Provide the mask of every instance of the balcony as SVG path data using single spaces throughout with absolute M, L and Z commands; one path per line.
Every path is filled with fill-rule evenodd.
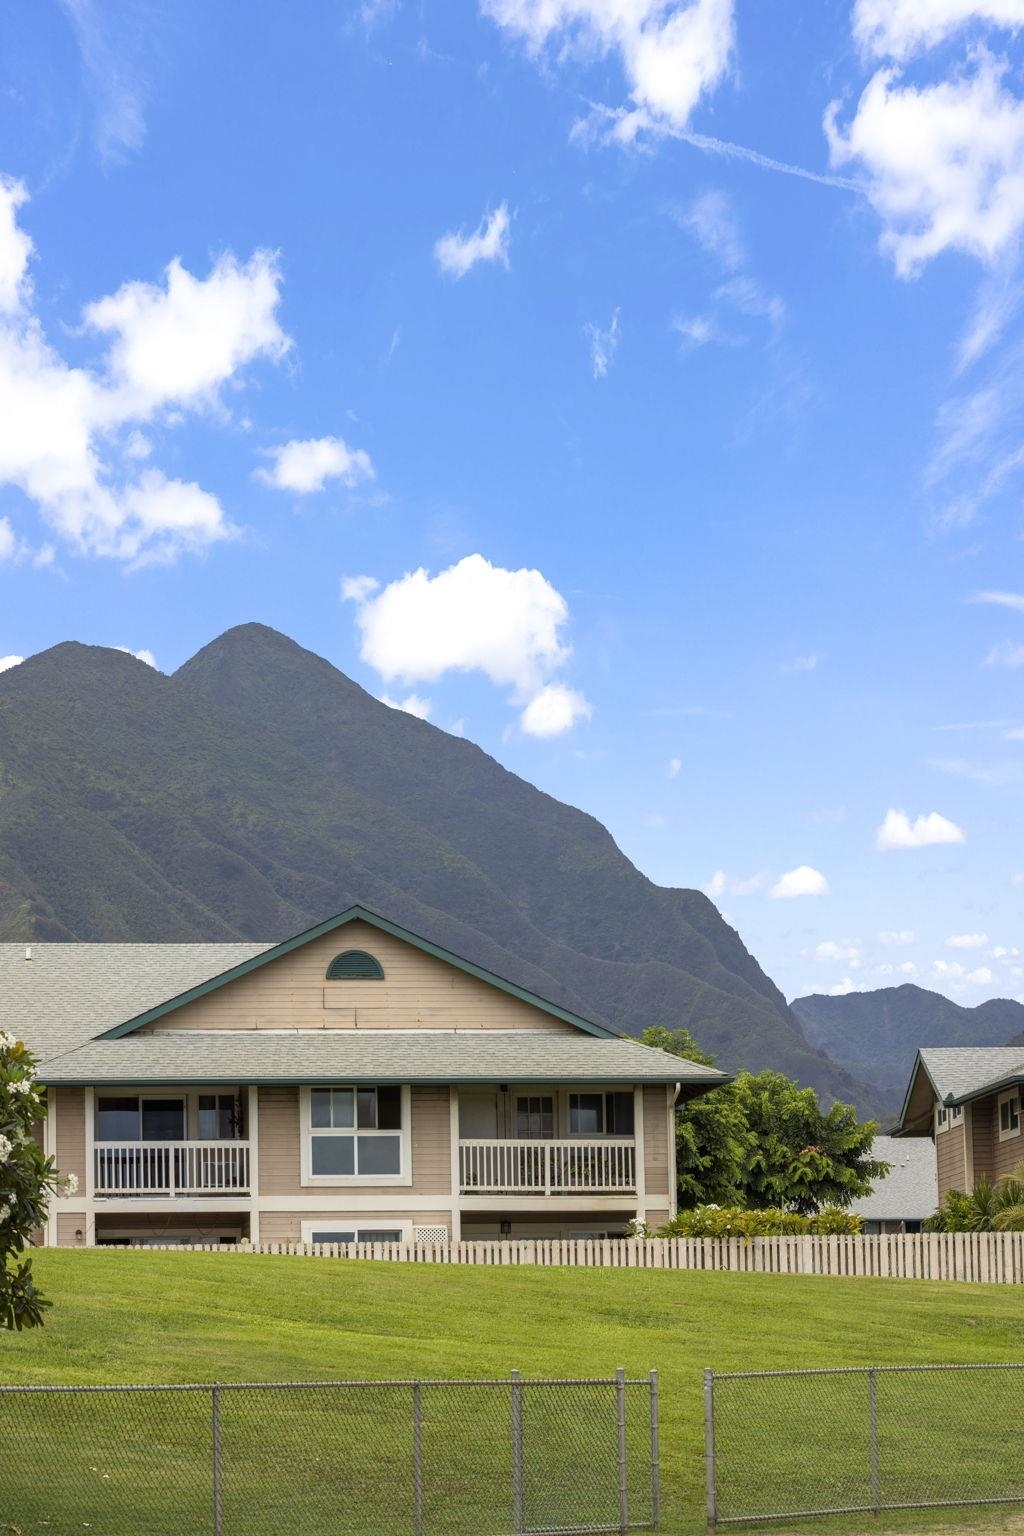
M 99 1143 L 95 1147 L 94 1191 L 97 1197 L 197 1197 L 217 1195 L 244 1197 L 250 1194 L 250 1145 L 248 1141 L 147 1141 Z
M 635 1140 L 606 1138 L 599 1140 L 461 1140 L 459 1144 L 460 1193 L 470 1195 L 568 1195 L 618 1193 L 635 1193 Z

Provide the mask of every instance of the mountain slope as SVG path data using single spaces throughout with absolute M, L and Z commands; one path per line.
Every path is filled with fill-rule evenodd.
M 918 1048 L 930 1046 L 993 1046 L 1007 1043 L 1024 1028 L 1024 1005 L 1010 999 L 993 999 L 969 1009 L 939 994 L 908 984 L 841 996 L 812 995 L 794 1000 L 791 1006 L 808 1040 L 857 1075 L 876 1086 L 890 1105 L 901 1102 Z
M 278 939 L 358 900 L 570 1008 L 627 1029 L 658 1023 L 687 1026 L 729 1066 L 776 1066 L 832 1095 L 866 1100 L 859 1084 L 806 1042 L 784 1000 L 710 902 L 698 892 L 657 888 L 631 865 L 597 821 L 518 780 L 472 744 L 383 705 L 323 660 L 263 626 L 247 625 L 215 640 L 169 679 L 121 653 L 68 643 L 0 675 L 0 938 L 113 939 Z

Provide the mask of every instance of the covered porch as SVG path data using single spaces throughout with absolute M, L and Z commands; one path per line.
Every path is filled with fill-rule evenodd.
M 581 1196 L 589 1193 L 634 1195 L 637 1190 L 637 1135 L 643 1119 L 642 1089 L 575 1085 L 543 1087 L 497 1084 L 459 1089 L 457 1106 L 459 1195 L 467 1196 Z
M 98 1199 L 207 1197 L 221 1195 L 244 1197 L 251 1193 L 251 1153 L 249 1091 L 243 1087 L 194 1087 L 100 1090 L 95 1093 L 91 1145 L 93 1195 Z

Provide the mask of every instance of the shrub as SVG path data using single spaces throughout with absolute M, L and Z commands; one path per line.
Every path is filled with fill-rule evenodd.
M 49 1197 L 59 1189 L 71 1187 L 71 1181 L 61 1181 L 53 1160 L 45 1157 L 34 1136 L 34 1126 L 46 1114 L 35 1079 L 35 1062 L 25 1046 L 0 1029 L 0 1328 L 19 1329 L 41 1325 L 48 1302 L 35 1288 L 30 1259 L 23 1257 L 33 1232 L 46 1222 Z
M 706 1205 L 680 1211 L 672 1221 L 658 1230 L 657 1236 L 726 1238 L 737 1237 L 747 1239 L 764 1236 L 813 1234 L 828 1235 L 860 1233 L 862 1224 L 859 1216 L 837 1207 L 827 1207 L 809 1217 L 775 1208 L 759 1209 Z

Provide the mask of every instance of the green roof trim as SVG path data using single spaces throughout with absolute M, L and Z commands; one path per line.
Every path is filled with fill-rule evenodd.
M 356 905 L 222 973 L 217 975 L 97 1036 L 101 1041 L 121 1038 L 163 1018 L 189 1003 L 209 995 L 220 988 L 325 935 L 338 930 L 354 921 L 362 921 L 538 1009 L 591 1035 L 601 1038 L 620 1038 L 617 1032 L 566 1010 L 360 906 Z

